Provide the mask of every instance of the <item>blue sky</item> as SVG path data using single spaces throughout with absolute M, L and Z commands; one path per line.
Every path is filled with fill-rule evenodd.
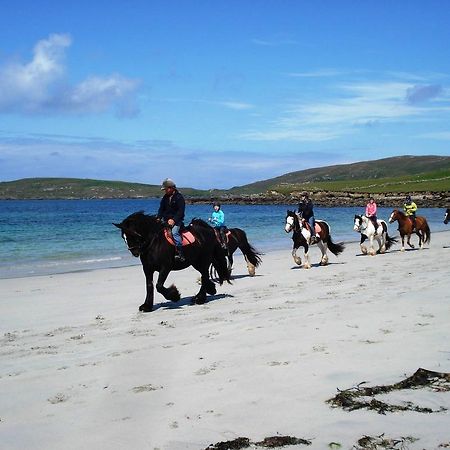
M 118 180 L 158 184 L 166 177 L 173 177 L 179 186 L 203 188 L 227 188 L 307 168 L 401 155 L 450 155 L 450 1 L 319 1 L 286 0 L 194 1 L 39 1 L 3 0 L 0 17 L 0 182 L 27 177 L 73 177 Z

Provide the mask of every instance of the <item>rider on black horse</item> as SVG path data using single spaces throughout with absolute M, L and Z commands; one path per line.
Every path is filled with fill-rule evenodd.
M 217 201 L 213 203 L 214 212 L 213 210 L 211 217 L 208 219 L 212 224 L 214 228 L 220 239 L 221 245 L 224 250 L 228 249 L 227 248 L 227 244 L 226 233 L 227 229 L 225 225 L 225 217 L 224 213 L 221 209 L 221 204 Z
M 171 231 L 176 248 L 175 260 L 181 262 L 185 261 L 182 248 L 182 241 L 181 230 L 184 226 L 183 222 L 185 214 L 185 200 L 182 194 L 177 190 L 175 182 L 167 177 L 162 183 L 161 191 L 162 190 L 166 191 L 161 200 L 157 216 L 165 222 L 171 227 Z

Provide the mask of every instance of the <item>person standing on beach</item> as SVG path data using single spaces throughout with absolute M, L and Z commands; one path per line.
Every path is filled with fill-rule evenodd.
M 180 229 L 184 226 L 183 222 L 185 214 L 185 200 L 182 194 L 177 190 L 175 182 L 171 178 L 166 178 L 162 183 L 161 191 L 162 190 L 166 191 L 161 200 L 159 209 L 157 215 L 162 220 L 167 223 L 170 228 L 176 248 L 175 261 L 184 262 L 185 260 L 182 247 L 182 239 Z
M 212 213 L 211 217 L 208 219 L 212 224 L 216 231 L 218 231 L 222 247 L 222 248 L 226 249 L 226 239 L 225 232 L 226 234 L 225 217 L 224 213 L 221 209 L 221 204 L 218 202 L 214 202 L 213 207 L 214 211 Z
M 311 235 L 310 244 L 316 243 L 319 238 L 315 232 L 315 221 L 313 209 L 313 204 L 309 196 L 308 192 L 303 192 L 301 200 L 298 207 L 298 212 L 301 218 L 302 218 L 309 223 L 311 230 Z
M 377 206 L 375 202 L 373 197 L 370 197 L 368 204 L 366 205 L 366 209 L 365 214 L 372 222 L 374 226 L 375 230 L 375 234 L 376 234 L 378 226 L 377 219 Z
M 410 195 L 406 195 L 405 202 L 403 208 L 407 217 L 412 221 L 413 229 L 414 231 L 416 217 L 417 205 L 412 200 Z

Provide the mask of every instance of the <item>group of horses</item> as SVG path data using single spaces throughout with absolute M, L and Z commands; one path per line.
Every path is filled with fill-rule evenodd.
M 218 284 L 230 283 L 234 252 L 239 248 L 244 256 L 250 277 L 255 275 L 255 270 L 261 263 L 261 254 L 249 243 L 245 232 L 238 228 L 228 229 L 226 249 L 224 249 L 216 232 L 208 223 L 200 219 L 193 219 L 187 228 L 191 238 L 186 240 L 184 250 L 185 260 L 182 262 L 174 258 L 175 252 L 173 241 L 167 237 L 167 226 L 155 215 L 147 215 L 141 210 L 130 215 L 121 222 L 112 224 L 121 229 L 121 235 L 131 254 L 141 260 L 146 282 L 146 295 L 144 303 L 138 309 L 144 312 L 152 312 L 154 301 L 154 273 L 159 272 L 155 288 L 168 300 L 176 302 L 180 299 L 180 293 L 174 284 L 167 288 L 163 285 L 172 270 L 182 270 L 191 266 L 200 273 L 200 289 L 193 298 L 195 304 L 205 304 L 207 294 L 216 295 L 216 289 L 212 274 L 216 274 Z M 325 220 L 315 220 L 315 230 L 311 230 L 309 224 L 300 218 L 297 212 L 288 210 L 285 219 L 285 231 L 292 234 L 293 246 L 292 255 L 296 265 L 302 265 L 301 257 L 297 253 L 301 246 L 304 251 L 304 268 L 310 268 L 309 249 L 312 244 L 311 235 L 318 235 L 317 245 L 321 252 L 320 265 L 328 265 L 327 250 L 337 256 L 345 250 L 344 242 L 337 243 L 332 240 L 330 226 Z M 376 228 L 370 219 L 364 215 L 354 215 L 354 230 L 361 234 L 360 247 L 363 254 L 385 253 L 398 240 L 389 235 L 387 224 L 384 220 L 378 220 Z M 401 250 L 405 251 L 404 242 L 405 236 L 410 249 L 415 247 L 410 241 L 413 232 L 419 237 L 419 248 L 430 241 L 431 232 L 426 219 L 420 216 L 416 217 L 415 224 L 400 210 L 394 209 L 389 218 L 389 224 L 397 221 L 402 244 Z M 448 208 L 443 222 L 447 224 L 450 219 L 450 210 Z M 368 238 L 369 249 L 363 244 Z

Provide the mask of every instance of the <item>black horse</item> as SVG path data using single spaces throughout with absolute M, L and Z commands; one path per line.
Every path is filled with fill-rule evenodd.
M 209 278 L 209 267 L 212 263 L 218 275 L 220 284 L 224 281 L 230 282 L 227 267 L 227 262 L 222 249 L 216 238 L 214 231 L 208 224 L 200 219 L 194 219 L 188 228 L 196 240 L 184 247 L 185 262 L 175 261 L 175 246 L 170 243 L 165 235 L 166 226 L 154 215 L 145 215 L 141 210 L 130 215 L 119 224 L 113 224 L 121 230 L 122 237 L 133 256 L 140 257 L 146 279 L 146 297 L 144 303 L 139 307 L 140 311 L 148 312 L 152 311 L 154 299 L 153 276 L 155 271 L 159 272 L 156 286 L 156 290 L 169 300 L 177 302 L 180 298 L 180 294 L 177 288 L 173 285 L 168 288 L 164 287 L 164 283 L 172 270 L 181 270 L 192 266 L 201 273 L 201 286 L 200 290 L 193 299 L 196 304 L 203 304 L 206 300 L 206 294 L 215 295 L 216 291 L 215 285 Z
M 444 218 L 444 224 L 448 224 L 448 223 L 450 220 L 450 208 L 447 208 L 446 211 Z
M 255 268 L 259 267 L 262 262 L 261 257 L 262 254 L 255 249 L 248 241 L 245 231 L 239 228 L 230 228 L 226 234 L 227 238 L 227 249 L 225 250 L 228 261 L 228 268 L 230 275 L 231 273 L 234 261 L 233 256 L 234 252 L 239 248 L 244 256 L 246 262 L 249 275 L 254 277 L 255 273 Z

